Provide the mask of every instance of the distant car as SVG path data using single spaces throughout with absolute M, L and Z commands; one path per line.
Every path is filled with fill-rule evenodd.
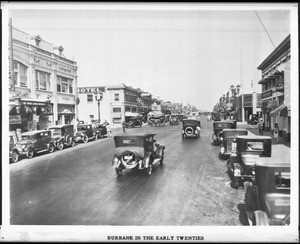
M 104 137 L 108 137 L 108 133 L 107 128 L 105 125 L 101 124 L 96 124 L 94 128 L 94 130 L 96 134 L 95 136 L 96 136 L 95 140 L 100 139 L 102 139 Z
M 140 127 L 142 127 L 142 118 L 133 117 L 129 119 L 127 123 L 127 128 L 133 128 L 137 126 Z
M 247 123 L 250 124 L 254 124 L 254 125 L 258 124 L 259 120 L 259 116 L 256 114 L 250 114 L 249 118 Z
M 180 122 L 177 114 L 172 114 L 170 117 L 169 125 L 179 125 Z
M 95 140 L 96 138 L 96 133 L 92 126 L 92 124 L 79 124 L 77 127 L 77 132 L 75 134 L 75 138 L 76 142 L 84 141 L 82 142 L 86 143 L 91 139 Z
M 154 138 L 155 134 L 149 133 L 144 133 L 140 134 L 134 133 L 135 134 L 119 135 L 114 137 L 115 145 L 115 153 L 113 157 L 112 163 L 118 176 L 121 175 L 125 169 L 135 169 L 143 170 L 147 175 L 151 175 L 152 171 L 152 166 L 156 163 L 163 164 L 165 147 L 157 142 Z
M 219 156 L 220 159 L 224 159 L 229 158 L 232 152 L 236 152 L 236 137 L 240 135 L 248 135 L 248 130 L 244 129 L 223 129 L 219 135 L 220 138 L 222 138 L 220 147 Z
M 74 147 L 75 145 L 74 126 L 73 124 L 66 124 L 64 125 L 58 125 L 47 128 L 51 131 L 51 135 L 54 140 L 54 143 L 57 149 L 61 150 L 66 146 L 70 147 Z
M 182 139 L 188 137 L 194 136 L 198 138 L 200 137 L 201 125 L 201 124 L 200 120 L 192 119 L 183 119 L 182 122 L 182 131 L 181 129 Z
M 12 132 L 10 132 L 9 135 L 9 155 L 10 161 L 14 163 L 18 161 L 19 159 L 20 154 L 18 149 L 16 147 L 17 142 L 15 141 L 14 136 Z
M 252 182 L 245 182 L 245 207 L 250 226 L 251 225 L 262 225 L 266 226 L 271 225 L 290 225 L 290 160 L 279 160 L 273 157 L 269 158 L 262 158 L 256 161 L 256 164 L 254 168 L 255 178 Z
M 215 121 L 213 124 L 213 132 L 212 137 L 213 145 L 220 145 L 220 144 L 223 140 L 222 134 L 221 133 L 223 129 L 236 129 L 236 124 L 238 123 L 234 120 L 225 120 L 221 121 Z
M 231 182 L 230 184 L 232 188 L 238 189 L 239 187 L 243 187 L 245 181 L 251 181 L 255 175 L 253 169 L 254 166 L 257 160 L 262 157 L 271 157 L 272 147 L 272 141 L 271 137 L 267 136 L 258 136 L 255 135 L 251 136 L 237 136 L 236 140 L 237 142 L 237 148 L 236 153 L 232 153 L 230 157 L 227 162 L 227 171 L 230 178 Z
M 21 136 L 22 140 L 16 144 L 16 148 L 18 149 L 20 155 L 26 155 L 27 158 L 31 158 L 37 153 L 47 150 L 51 153 L 55 150 L 55 146 L 54 142 L 51 136 L 51 131 L 49 130 L 35 130 L 37 131 L 33 131 L 22 133 Z

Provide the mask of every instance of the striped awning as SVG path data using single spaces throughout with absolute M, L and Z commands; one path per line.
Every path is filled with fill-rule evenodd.
M 288 113 L 287 111 L 287 107 L 283 104 L 279 106 L 275 109 L 270 112 L 270 116 L 272 117 L 276 117 L 279 113 L 280 117 L 286 117 Z

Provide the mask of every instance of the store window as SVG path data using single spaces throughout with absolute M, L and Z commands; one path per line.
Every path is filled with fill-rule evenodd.
M 14 70 L 14 78 L 13 76 L 14 83 L 16 86 L 23 87 L 27 87 L 27 67 L 24 65 L 18 62 L 14 61 L 14 66 L 13 64 Z
M 57 91 L 63 93 L 73 94 L 73 81 L 72 79 L 64 78 L 66 77 L 57 76 Z
M 87 94 L 87 102 L 93 102 L 93 95 L 91 94 Z
M 115 101 L 119 101 L 119 94 L 117 93 L 113 95 L 115 95 Z
M 50 74 L 45 72 L 39 71 L 37 69 L 36 74 L 36 89 L 41 90 L 50 91 L 51 89 L 50 78 Z

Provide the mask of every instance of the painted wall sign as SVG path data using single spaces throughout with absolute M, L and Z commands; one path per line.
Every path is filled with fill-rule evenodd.
M 95 94 L 99 93 L 104 92 L 104 87 L 81 87 L 77 88 L 78 95 L 79 94 L 93 93 Z

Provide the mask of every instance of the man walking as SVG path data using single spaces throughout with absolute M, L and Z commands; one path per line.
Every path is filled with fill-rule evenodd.
M 259 131 L 259 135 L 263 135 L 263 128 L 264 130 L 263 126 L 264 128 L 264 123 L 262 118 L 260 118 L 258 125 Z

